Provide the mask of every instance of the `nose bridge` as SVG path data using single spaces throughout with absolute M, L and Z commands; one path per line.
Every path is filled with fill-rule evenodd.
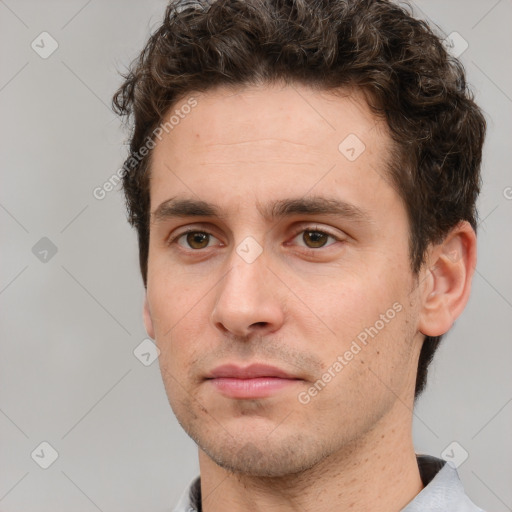
M 264 251 L 263 244 L 253 236 L 249 235 L 242 236 L 241 238 L 236 237 L 227 263 L 230 270 L 225 278 L 223 286 L 223 294 L 226 295 L 236 294 L 240 300 L 245 296 L 248 300 L 255 299 L 257 295 L 264 292 L 262 285 L 263 277 L 268 270 L 266 268 L 268 261 L 267 251 Z
M 231 259 L 230 285 L 236 289 L 239 288 L 244 289 L 251 294 L 246 294 L 248 298 L 256 298 L 256 296 L 264 294 L 265 288 L 265 277 L 268 278 L 267 259 L 267 254 L 263 252 L 263 248 L 258 243 L 259 250 L 254 247 L 254 243 L 250 240 L 244 239 L 233 252 Z
M 283 314 L 271 275 L 267 268 L 267 258 L 262 248 L 258 249 L 252 240 L 244 239 L 230 255 L 229 263 L 229 270 L 220 283 L 218 289 L 212 316 L 212 320 L 215 326 L 224 331 L 228 331 L 238 336 L 246 336 L 257 330 L 262 335 L 264 330 L 272 331 L 278 329 L 283 322 Z

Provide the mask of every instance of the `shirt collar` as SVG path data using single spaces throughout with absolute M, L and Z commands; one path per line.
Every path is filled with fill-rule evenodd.
M 400 512 L 423 512 L 427 510 L 431 512 L 445 512 L 449 510 L 453 512 L 485 512 L 472 503 L 465 492 L 455 467 L 441 459 L 426 455 L 417 455 L 418 466 L 424 489 Z M 201 500 L 200 477 L 196 477 L 186 488 L 173 512 L 201 512 Z
M 417 455 L 417 459 L 421 477 L 425 487 L 401 512 L 422 512 L 426 510 L 430 512 L 444 512 L 449 509 L 452 512 L 484 512 L 481 508 L 477 507 L 469 498 L 465 492 L 456 469 L 451 463 L 428 455 Z

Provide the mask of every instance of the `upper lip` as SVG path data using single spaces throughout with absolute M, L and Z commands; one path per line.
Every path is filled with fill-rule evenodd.
M 298 379 L 298 377 L 291 375 L 279 368 L 270 365 L 260 364 L 253 364 L 245 367 L 241 367 L 234 364 L 226 364 L 217 367 L 208 374 L 206 378 L 212 379 L 213 378 L 231 378 L 246 379 L 264 377 L 269 377 L 289 379 Z

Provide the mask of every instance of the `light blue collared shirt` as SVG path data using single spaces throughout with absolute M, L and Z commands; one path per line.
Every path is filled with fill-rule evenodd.
M 418 465 L 424 488 L 401 512 L 485 512 L 473 503 L 465 493 L 456 469 L 451 464 L 437 458 L 425 455 L 417 455 Z M 201 512 L 200 477 L 196 477 L 186 489 L 173 512 Z

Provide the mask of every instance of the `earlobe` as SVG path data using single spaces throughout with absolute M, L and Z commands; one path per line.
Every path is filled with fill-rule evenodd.
M 147 293 L 146 293 L 144 298 L 143 313 L 143 319 L 145 327 L 147 333 L 153 340 L 155 339 L 154 328 L 152 319 L 147 298 Z
M 455 320 L 462 312 L 469 298 L 472 278 L 476 264 L 476 235 L 470 224 L 464 220 L 452 229 L 441 243 L 432 247 L 429 255 L 427 272 L 421 292 L 422 304 L 419 327 L 420 332 L 428 336 L 439 336 L 447 332 L 452 326 Z

